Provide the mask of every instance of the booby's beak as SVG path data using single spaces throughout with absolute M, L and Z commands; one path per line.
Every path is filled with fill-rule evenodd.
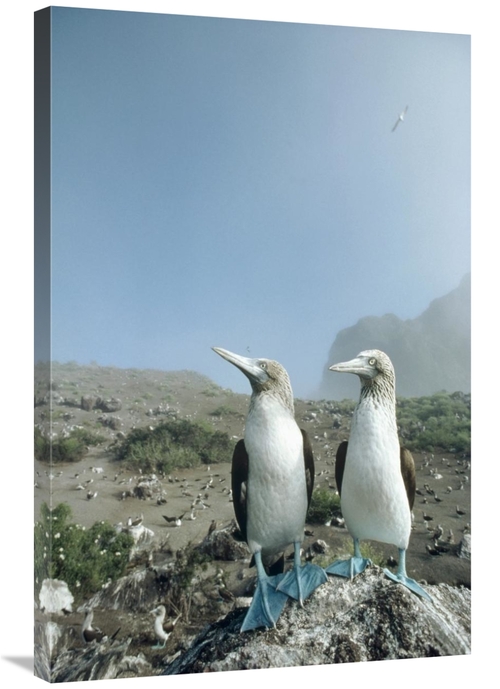
M 269 377 L 266 369 L 267 367 L 262 365 L 263 360 L 241 356 L 224 349 L 216 347 L 212 347 L 213 351 L 214 351 L 229 362 L 236 366 L 240 370 L 248 377 L 251 383 L 262 384 L 269 380 Z
M 349 361 L 337 363 L 329 367 L 329 370 L 336 372 L 343 372 L 355 374 L 362 378 L 369 379 L 375 378 L 377 374 L 377 370 L 373 363 L 373 359 L 363 356 L 359 356 Z

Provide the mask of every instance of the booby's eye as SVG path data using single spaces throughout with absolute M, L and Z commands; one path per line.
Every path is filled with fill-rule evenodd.
M 376 360 L 375 358 L 371 358 L 369 361 L 369 365 L 374 366 L 376 364 Z
M 260 366 L 263 370 L 267 370 L 267 364 L 264 362 L 262 362 L 261 361 Z

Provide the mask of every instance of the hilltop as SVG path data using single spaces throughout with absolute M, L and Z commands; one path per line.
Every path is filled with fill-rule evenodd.
M 452 393 L 456 391 L 471 392 L 471 275 L 466 274 L 456 289 L 433 301 L 421 315 L 414 319 L 403 320 L 391 313 L 380 317 L 370 316 L 362 318 L 354 325 L 338 332 L 330 349 L 324 368 L 318 396 L 329 399 L 357 399 L 359 392 L 359 381 L 353 376 L 335 375 L 327 369 L 331 364 L 352 359 L 358 352 L 368 349 L 380 349 L 390 356 L 396 371 L 397 395 L 407 397 L 429 395 L 442 390 Z

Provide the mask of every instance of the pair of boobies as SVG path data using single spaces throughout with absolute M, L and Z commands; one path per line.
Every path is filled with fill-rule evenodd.
M 311 445 L 306 432 L 300 429 L 295 420 L 292 388 L 286 370 L 277 361 L 244 357 L 214 346 L 215 352 L 242 371 L 250 381 L 252 392 L 243 439 L 236 444 L 232 460 L 232 491 L 235 514 L 242 535 L 248 544 L 257 572 L 257 588 L 241 628 L 241 632 L 260 627 L 274 627 L 289 596 L 302 604 L 316 588 L 327 580 L 324 570 L 313 564 L 301 564 L 300 550 L 304 535 L 305 520 L 312 493 L 314 480 L 314 462 Z M 284 550 L 293 543 L 295 564 L 289 572 L 284 572 Z
M 314 464 L 310 442 L 305 431 L 299 429 L 294 419 L 293 397 L 288 374 L 279 363 L 265 359 L 249 359 L 218 348 L 212 349 L 240 369 L 250 380 L 252 392 L 244 439 L 237 442 L 232 461 L 232 486 L 235 512 L 239 527 L 253 555 L 258 574 L 257 590 L 241 629 L 243 631 L 261 626 L 274 626 L 286 602 L 284 593 L 303 602 L 326 578 L 320 567 L 300 564 L 300 544 L 303 540 L 305 519 L 313 488 Z M 432 600 L 421 586 L 406 575 L 406 554 L 411 528 L 411 515 L 415 494 L 415 469 L 411 452 L 399 446 L 396 419 L 395 378 L 393 365 L 388 356 L 378 349 L 361 352 L 354 360 L 330 366 L 332 371 L 355 373 L 361 379 L 361 394 L 353 415 L 350 440 L 341 444 L 337 453 L 336 478 L 345 523 L 354 540 L 354 556 L 347 561 L 337 561 L 325 569 L 328 573 L 351 578 L 365 570 L 370 561 L 361 556 L 359 540 L 371 539 L 396 545 L 399 550 L 399 563 L 396 575 L 386 569 L 385 574 L 424 598 Z M 294 570 L 283 575 L 283 556 L 276 562 L 276 557 L 292 542 L 294 546 Z
M 352 360 L 332 365 L 329 370 L 357 374 L 361 382 L 361 394 L 353 414 L 349 441 L 342 442 L 337 451 L 335 472 L 343 516 L 354 543 L 354 556 L 348 560 L 335 562 L 325 569 L 327 573 L 352 578 L 363 571 L 371 561 L 361 556 L 359 542 L 365 539 L 374 540 L 398 546 L 399 560 L 397 573 L 384 569 L 386 576 L 404 585 L 415 593 L 428 600 L 433 600 L 416 581 L 406 575 L 406 555 L 411 529 L 411 511 L 413 507 L 416 487 L 414 462 L 411 453 L 399 445 L 396 418 L 395 375 L 391 360 L 385 353 L 378 350 L 366 350 Z

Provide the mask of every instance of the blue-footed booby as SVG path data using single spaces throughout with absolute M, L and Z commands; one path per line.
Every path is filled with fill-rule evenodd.
M 94 627 L 92 623 L 94 614 L 93 610 L 85 610 L 85 616 L 84 620 L 82 624 L 82 628 L 81 632 L 82 640 L 87 643 L 95 640 L 99 643 L 105 637 L 105 633 L 101 631 L 98 627 Z
M 154 609 L 149 612 L 155 615 L 154 632 L 157 639 L 157 644 L 151 647 L 154 649 L 160 649 L 165 648 L 166 642 L 174 629 L 175 625 L 180 617 L 180 613 L 177 618 L 166 625 L 163 625 L 166 614 L 166 609 L 164 605 L 159 605 Z M 164 642 L 161 645 L 160 642 Z
M 257 569 L 258 583 L 251 605 L 241 628 L 241 632 L 263 626 L 274 627 L 282 611 L 288 595 L 302 603 L 328 577 L 320 567 L 310 564 L 301 565 L 300 547 L 304 537 L 304 525 L 314 483 L 314 459 L 307 433 L 299 428 L 294 417 L 293 394 L 288 374 L 280 363 L 268 359 L 244 357 L 214 346 L 215 352 L 242 371 L 250 381 L 252 392 L 243 438 L 236 445 L 232 460 L 232 482 L 233 502 L 236 518 L 243 537 L 247 542 Z M 294 568 L 285 574 L 283 552 L 292 543 L 294 548 Z
M 85 609 L 85 617 L 82 624 L 81 635 L 82 639 L 85 643 L 89 643 L 93 641 L 99 642 L 108 640 L 107 635 L 102 630 L 97 627 L 93 626 L 93 621 L 94 611 L 91 609 Z M 114 640 L 121 628 L 118 628 L 110 638 L 110 642 Z
M 360 540 L 368 539 L 393 544 L 399 548 L 399 563 L 397 573 L 384 568 L 384 573 L 390 578 L 407 586 L 410 590 L 427 599 L 432 600 L 419 584 L 407 576 L 405 560 L 411 529 L 411 515 L 416 489 L 414 464 L 412 455 L 407 449 L 400 447 L 397 430 L 396 415 L 395 374 L 391 360 L 384 352 L 377 350 L 366 350 L 352 360 L 330 366 L 331 371 L 353 373 L 359 376 L 361 383 L 360 397 L 353 413 L 349 442 L 345 441 L 339 446 L 336 463 L 336 479 L 341 501 L 341 507 L 345 523 L 354 541 L 354 556 L 349 560 L 336 562 L 325 569 L 329 573 L 351 578 L 365 569 L 369 561 L 361 556 L 359 545 Z

